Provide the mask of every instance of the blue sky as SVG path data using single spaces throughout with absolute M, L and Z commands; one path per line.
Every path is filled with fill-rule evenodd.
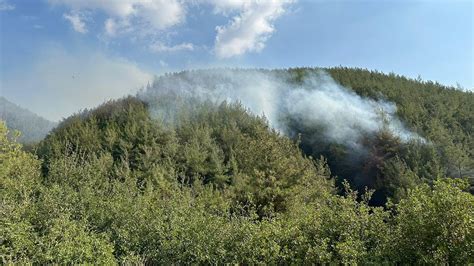
M 458 84 L 467 89 L 474 89 L 473 21 L 474 1 L 466 0 L 425 1 L 393 0 L 263 0 L 259 1 L 243 0 L 0 0 L 0 93 L 8 99 L 52 120 L 58 120 L 84 108 L 92 107 L 108 99 L 118 97 L 137 90 L 156 75 L 176 70 L 225 66 L 279 68 L 302 66 L 344 66 L 368 68 L 436 81 L 448 85 Z

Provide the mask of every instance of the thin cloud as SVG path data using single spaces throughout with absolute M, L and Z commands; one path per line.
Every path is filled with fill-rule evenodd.
M 74 13 L 68 13 L 63 15 L 64 19 L 68 20 L 71 24 L 73 28 L 76 32 L 82 33 L 84 34 L 88 32 L 84 19 L 84 17 L 81 13 L 77 12 L 72 12 Z
M 0 0 L 0 11 L 10 11 L 15 9 L 15 6 L 9 3 L 5 0 Z
M 87 10 L 88 11 L 101 11 L 106 13 L 108 17 L 104 25 L 106 33 L 110 36 L 114 36 L 119 32 L 131 32 L 130 28 L 136 31 L 151 28 L 156 31 L 166 30 L 171 27 L 179 24 L 185 20 L 185 8 L 178 0 L 155 0 L 151 1 L 141 0 L 122 0 L 118 1 L 90 0 L 86 1 L 78 0 L 48 0 L 51 5 L 62 5 L 76 12 Z M 76 22 L 83 21 L 73 17 Z
M 187 41 L 171 47 L 163 43 L 163 37 L 177 26 L 186 23 L 188 8 L 203 5 L 211 6 L 213 15 L 222 15 L 229 18 L 228 24 L 216 26 L 216 33 L 213 51 L 218 58 L 230 58 L 252 52 L 261 52 L 267 41 L 275 31 L 274 22 L 287 11 L 287 7 L 293 4 L 295 0 L 197 0 L 190 1 L 172 0 L 122 0 L 118 1 L 106 0 L 48 0 L 51 5 L 62 5 L 69 9 L 71 13 L 65 14 L 65 18 L 69 20 L 77 32 L 87 33 L 87 21 L 80 15 L 85 11 L 100 11 L 106 13 L 106 18 L 103 24 L 104 36 L 111 38 L 127 35 L 148 42 L 159 40 L 159 42 L 148 44 L 150 51 L 158 53 L 195 50 L 195 46 Z
M 151 51 L 159 53 L 164 52 L 169 52 L 188 51 L 193 51 L 195 48 L 193 44 L 189 43 L 182 43 L 177 45 L 169 46 L 166 45 L 160 42 L 157 42 L 149 46 Z
M 97 51 L 67 51 L 61 47 L 56 45 L 46 49 L 41 53 L 33 66 L 15 74 L 10 75 L 2 81 L 5 96 L 18 94 L 23 92 L 25 96 L 14 101 L 28 107 L 33 111 L 48 119 L 56 121 L 68 116 L 81 109 L 94 107 L 109 99 L 119 98 L 128 94 L 133 94 L 153 79 L 153 75 L 139 67 L 134 62 L 118 57 L 109 56 Z

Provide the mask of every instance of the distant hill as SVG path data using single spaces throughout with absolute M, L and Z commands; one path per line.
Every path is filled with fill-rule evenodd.
M 4 120 L 9 128 L 9 129 L 14 130 L 19 130 L 21 134 L 19 141 L 23 143 L 32 143 L 37 142 L 43 139 L 51 129 L 55 127 L 57 123 L 48 120 L 32 112 L 13 103 L 9 101 L 4 97 L 0 97 L 0 120 Z

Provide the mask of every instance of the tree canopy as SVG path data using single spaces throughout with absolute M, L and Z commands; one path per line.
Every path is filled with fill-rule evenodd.
M 358 69 L 335 68 L 327 70 L 342 84 L 367 97 L 385 97 L 398 105 L 397 113 L 410 128 L 425 138 L 427 142 L 403 142 L 388 130 L 383 129 L 363 140 L 368 152 L 358 161 L 350 160 L 351 149 L 323 139 L 305 139 L 307 128 L 299 127 L 301 134 L 288 137 L 270 127 L 265 117 L 256 116 L 239 103 L 220 103 L 202 102 L 181 110 L 172 123 L 156 119 L 150 110 L 150 104 L 137 97 L 129 97 L 105 103 L 91 110 L 85 110 L 64 120 L 31 151 L 25 151 L 4 123 L 0 123 L 0 256 L 2 263 L 73 264 L 232 264 L 389 263 L 464 264 L 474 262 L 474 196 L 468 191 L 472 154 L 473 95 L 432 83 Z M 291 76 L 294 82 L 315 69 L 290 69 Z

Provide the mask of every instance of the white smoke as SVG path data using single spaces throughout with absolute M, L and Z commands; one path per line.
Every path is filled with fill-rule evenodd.
M 326 129 L 323 133 L 325 137 L 335 142 L 354 146 L 362 135 L 375 133 L 383 128 L 388 129 L 403 141 L 407 141 L 411 139 L 421 139 L 420 137 L 406 129 L 396 115 L 397 108 L 394 103 L 382 100 L 377 100 L 361 97 L 353 91 L 338 84 L 325 72 L 320 71 L 317 73 L 313 74 L 306 78 L 301 86 L 291 87 L 284 93 L 283 101 L 283 105 L 286 109 L 287 115 L 293 119 L 297 119 L 299 123 L 306 127 L 310 128 L 315 125 Z
M 329 75 L 322 71 L 308 73 L 302 83 L 291 82 L 292 77 L 282 72 L 276 73 L 268 71 L 215 69 L 192 71 L 162 76 L 156 79 L 152 86 L 148 88 L 142 96 L 152 103 L 161 97 L 172 94 L 181 99 L 189 99 L 200 102 L 209 101 L 218 104 L 224 101 L 241 103 L 256 115 L 265 115 L 271 126 L 284 134 L 296 134 L 289 124 L 289 120 L 296 121 L 299 125 L 309 128 L 316 127 L 324 129 L 322 133 L 328 140 L 353 147 L 358 146 L 358 141 L 366 134 L 373 134 L 384 128 L 388 129 L 403 141 L 422 138 L 406 129 L 396 115 L 397 108 L 395 104 L 387 101 L 364 98 L 349 89 L 337 84 Z M 164 114 L 163 105 L 153 105 L 155 114 Z

